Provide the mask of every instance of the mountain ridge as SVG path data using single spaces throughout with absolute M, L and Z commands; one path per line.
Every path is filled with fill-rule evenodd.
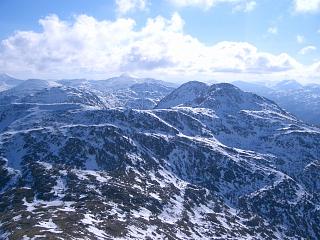
M 77 104 L 53 104 L 29 103 L 11 104 L 0 106 L 0 209 L 0 217 L 2 236 L 13 238 L 33 237 L 43 233 L 47 237 L 109 239 L 164 239 L 209 239 L 213 237 L 225 239 L 317 239 L 320 235 L 320 230 L 317 224 L 320 220 L 318 172 L 320 129 L 304 123 L 282 109 L 272 101 L 254 94 L 244 92 L 229 84 L 216 84 L 209 86 L 201 83 L 191 82 L 175 90 L 162 100 L 167 107 L 144 110 L 125 108 L 112 108 L 108 109 L 84 108 Z M 197 86 L 194 92 L 190 92 L 190 86 Z M 24 221 L 29 217 L 29 222 Z

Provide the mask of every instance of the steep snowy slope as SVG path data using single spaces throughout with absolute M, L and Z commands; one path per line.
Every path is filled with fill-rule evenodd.
M 0 230 L 3 236 L 13 239 L 31 238 L 40 235 L 65 239 L 285 239 L 320 239 L 319 158 L 320 130 L 303 123 L 283 110 L 271 101 L 253 94 L 244 92 L 229 84 L 217 84 L 210 86 L 195 82 L 183 85 L 163 99 L 154 110 L 111 109 L 105 110 L 84 109 L 75 104 L 60 105 L 14 104 L 0 107 Z
M 156 107 L 157 108 L 168 108 L 174 106 L 178 106 L 181 104 L 188 105 L 192 105 L 193 102 L 201 101 L 202 96 L 206 94 L 208 87 L 205 83 L 194 81 L 193 81 L 185 84 L 184 84 L 170 94 L 165 97 Z

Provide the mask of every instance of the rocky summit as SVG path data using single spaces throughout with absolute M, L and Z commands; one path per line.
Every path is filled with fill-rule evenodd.
M 154 81 L 136 82 L 125 88 L 98 92 L 89 85 L 79 87 L 63 85 L 62 81 L 58 84 L 52 84 L 18 99 L 8 90 L 0 98 L 15 99 L 0 104 L 0 239 L 184 239 L 320 239 L 320 129 L 305 123 L 278 106 L 275 102 L 251 93 L 245 92 L 230 84 L 214 84 L 210 86 L 199 82 L 188 82 L 175 89 Z M 123 106 L 114 107 L 107 104 L 107 92 L 117 99 L 123 99 L 121 93 L 133 91 L 137 99 L 152 101 L 147 108 L 139 109 L 132 103 L 123 102 Z M 59 97 L 60 101 L 51 101 Z

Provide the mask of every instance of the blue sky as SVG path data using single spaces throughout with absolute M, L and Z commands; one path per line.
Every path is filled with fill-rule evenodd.
M 123 72 L 139 75 L 172 79 L 179 78 L 259 79 L 298 78 L 302 81 L 318 81 L 320 68 L 320 0 L 165 0 L 161 1 L 149 0 L 39 0 L 0 0 L 0 35 L 1 43 L 0 70 L 19 77 L 35 77 L 58 78 L 82 77 L 103 78 Z M 82 41 L 85 27 L 89 27 L 90 43 Z M 79 51 L 70 43 L 71 39 L 79 44 Z M 144 30 L 150 22 L 154 21 L 147 34 Z M 78 25 L 82 26 L 81 35 L 77 29 Z M 93 28 L 87 21 L 95 21 Z M 64 24 L 65 28 L 59 29 L 58 24 Z M 163 25 L 158 30 L 153 24 Z M 173 31 L 171 25 L 179 25 Z M 106 26 L 106 21 L 114 26 Z M 182 45 L 186 49 L 179 49 Z

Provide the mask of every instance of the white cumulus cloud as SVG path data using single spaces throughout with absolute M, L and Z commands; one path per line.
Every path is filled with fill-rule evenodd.
M 315 46 L 309 45 L 311 46 L 307 46 L 303 48 L 299 51 L 299 54 L 304 55 L 308 53 L 316 50 L 317 48 Z
M 240 11 L 249 12 L 253 10 L 256 6 L 256 1 L 252 0 L 169 0 L 170 2 L 176 6 L 181 7 L 196 7 L 201 8 L 205 10 L 207 10 L 217 5 L 218 4 L 224 3 L 228 3 L 232 5 L 233 9 L 233 11 Z
M 320 10 L 320 0 L 294 0 L 294 7 L 296 12 L 304 13 L 308 13 L 317 12 Z
M 257 4 L 256 1 L 245 1 L 241 2 L 241 0 L 239 3 L 234 6 L 233 11 L 237 11 L 250 12 L 254 10 Z
M 245 12 L 249 12 L 254 10 L 257 4 L 255 1 L 249 1 L 245 3 L 244 8 L 243 8 Z
M 278 33 L 278 28 L 276 27 L 269 27 L 268 29 L 268 33 L 273 34 L 274 34 L 274 35 Z
M 301 35 L 297 35 L 296 37 L 296 41 L 300 44 L 304 43 L 305 41 L 305 37 Z
M 169 0 L 170 2 L 179 7 L 187 7 L 191 6 L 194 7 L 198 7 L 206 9 L 212 8 L 211 7 L 218 1 L 214 0 Z
M 38 22 L 43 27 L 40 32 L 30 31 L 17 31 L 9 37 L 1 41 L 0 48 L 0 72 L 6 72 L 16 76 L 53 78 L 76 77 L 102 78 L 124 72 L 142 76 L 150 76 L 169 79 L 183 78 L 188 79 L 199 79 L 221 77 L 232 79 L 238 79 L 242 77 L 255 79 L 259 77 L 272 78 L 281 77 L 303 71 L 303 65 L 298 62 L 286 53 L 274 54 L 261 51 L 251 44 L 246 42 L 235 42 L 223 41 L 209 46 L 196 38 L 184 32 L 184 21 L 177 12 L 168 19 L 161 16 L 148 19 L 144 26 L 137 28 L 134 20 L 129 18 L 119 18 L 113 21 L 101 21 L 86 15 L 77 15 L 73 21 L 67 22 L 54 15 L 47 16 Z
M 126 14 L 129 12 L 131 12 L 137 10 L 144 10 L 146 9 L 148 4 L 148 0 L 116 0 L 117 12 L 122 15 Z

